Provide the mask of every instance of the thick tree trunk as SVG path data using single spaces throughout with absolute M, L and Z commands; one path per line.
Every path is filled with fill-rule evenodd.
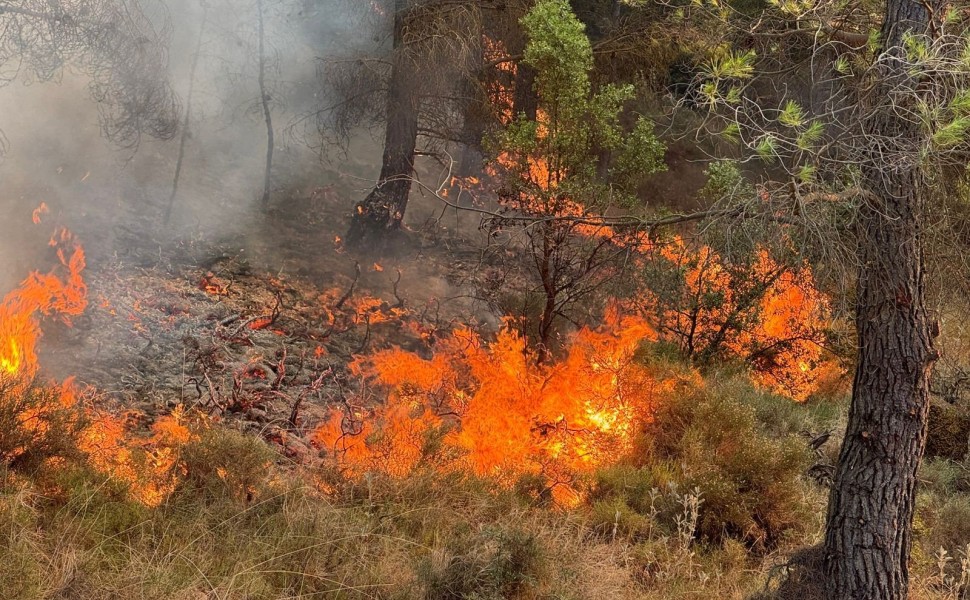
M 930 17 L 925 5 L 916 0 L 889 0 L 882 35 L 886 50 L 881 98 L 864 125 L 872 149 L 862 167 L 867 193 L 859 213 L 860 262 L 856 322 L 859 348 L 849 419 L 829 504 L 825 544 L 828 596 L 831 600 L 905 600 L 908 592 L 908 568 L 918 469 L 925 445 L 929 402 L 928 375 L 937 355 L 933 347 L 934 327 L 925 306 L 922 216 L 928 185 L 917 161 L 886 160 L 895 154 L 882 146 L 920 142 L 919 125 L 897 118 L 888 90 L 906 74 L 902 63 L 892 60 L 906 31 L 926 32 Z
M 513 115 L 517 117 L 523 113 L 527 120 L 534 121 L 536 120 L 538 106 L 538 96 L 534 88 L 536 75 L 536 70 L 520 61 L 517 66 L 514 88 L 513 105 Z
M 935 357 L 924 295 L 922 244 L 919 217 L 921 183 L 912 170 L 892 175 L 894 189 L 884 189 L 877 200 L 868 201 L 859 221 L 862 235 L 857 314 L 859 352 L 848 425 L 829 505 L 825 545 L 830 598 L 840 600 L 904 600 L 907 596 L 911 530 L 916 491 L 917 471 L 925 445 L 928 408 L 928 374 Z
M 408 5 L 408 0 L 396 0 L 394 22 L 393 60 L 388 92 L 385 139 L 381 173 L 377 184 L 367 197 L 356 204 L 350 228 L 346 237 L 348 244 L 359 245 L 364 239 L 372 237 L 380 239 L 389 231 L 400 227 L 407 206 L 414 168 L 414 160 L 418 131 L 418 98 L 414 80 L 415 75 L 404 45 L 404 36 Z

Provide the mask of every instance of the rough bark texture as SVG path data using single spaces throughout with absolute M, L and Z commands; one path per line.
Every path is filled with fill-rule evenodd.
M 925 446 L 929 400 L 928 375 L 937 355 L 933 345 L 933 326 L 925 305 L 922 213 L 929 188 L 920 165 L 913 161 L 886 161 L 883 143 L 896 145 L 919 141 L 919 125 L 899 120 L 887 95 L 893 81 L 906 76 L 901 64 L 889 59 L 882 75 L 885 93 L 864 124 L 871 146 L 869 159 L 862 167 L 867 193 L 859 214 L 860 263 L 856 321 L 859 349 L 849 419 L 829 504 L 825 544 L 828 597 L 834 600 L 905 600 L 908 592 L 908 567 L 918 468 Z M 905 31 L 927 32 L 930 17 L 925 4 L 912 0 L 888 0 L 882 35 L 887 53 L 897 52 Z
M 399 228 L 404 216 L 411 187 L 418 130 L 418 100 L 411 63 L 405 48 L 404 39 L 408 8 L 408 0 L 396 0 L 394 22 L 393 61 L 388 91 L 386 125 L 382 167 L 378 182 L 369 195 L 356 204 L 350 228 L 346 237 L 348 244 L 358 245 L 367 238 L 381 239 L 389 231 Z

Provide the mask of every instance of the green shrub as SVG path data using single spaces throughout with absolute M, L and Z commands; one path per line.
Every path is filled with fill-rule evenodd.
M 745 401 L 755 396 L 762 407 L 766 405 L 764 394 L 736 381 L 728 381 L 670 399 L 658 409 L 651 423 L 645 426 L 639 449 L 635 453 L 636 465 L 617 466 L 599 473 L 592 492 L 594 523 L 600 531 L 611 532 L 614 523 L 626 533 L 636 535 L 656 525 L 668 533 L 677 532 L 677 519 L 683 517 L 682 494 L 697 489 L 701 499 L 695 534 L 706 542 L 719 544 L 728 539 L 740 540 L 752 547 L 763 550 L 775 547 L 787 536 L 803 531 L 811 522 L 812 507 L 807 499 L 808 484 L 801 478 L 811 459 L 805 440 L 796 434 L 775 435 L 771 428 L 791 432 L 795 426 L 775 424 L 769 428 L 758 419 L 758 411 Z M 646 525 L 629 512 L 648 517 L 653 523 Z
M 430 600 L 502 600 L 516 597 L 524 593 L 530 585 L 538 580 L 541 561 L 540 545 L 532 533 L 516 529 L 490 527 L 468 537 L 460 536 L 450 541 L 447 550 L 423 569 L 422 578 L 426 588 L 425 599 Z
M 262 440 L 225 428 L 213 428 L 204 432 L 199 439 L 192 441 L 182 449 L 181 462 L 185 470 L 185 476 L 182 491 L 191 491 L 210 498 L 228 497 L 241 502 L 249 502 L 260 496 L 266 485 L 275 454 Z

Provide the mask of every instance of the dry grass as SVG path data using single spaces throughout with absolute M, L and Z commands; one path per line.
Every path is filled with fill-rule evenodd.
M 654 485 L 666 478 L 713 471 L 716 466 L 730 476 L 716 488 L 730 500 L 730 477 L 745 478 L 746 457 L 755 456 L 742 443 L 793 445 L 801 430 L 840 426 L 839 405 L 791 405 L 728 379 L 708 386 L 709 398 L 691 397 L 690 409 L 671 407 L 679 425 L 654 435 L 653 456 L 603 473 L 591 484 L 591 500 L 569 510 L 536 503 L 531 497 L 474 477 L 421 471 L 404 481 L 378 477 L 309 486 L 322 475 L 273 464 L 263 442 L 217 428 L 184 451 L 184 482 L 165 504 L 151 510 L 130 500 L 124 488 L 78 463 L 62 463 L 27 474 L 7 471 L 0 475 L 0 577 L 3 600 L 126 600 L 415 599 L 538 600 L 784 598 L 783 578 L 820 538 L 826 491 L 809 479 L 781 464 L 786 492 L 771 509 L 779 528 L 769 545 L 743 531 L 709 535 L 720 519 L 734 524 L 738 518 L 708 504 L 703 478 L 694 480 L 698 487 Z M 970 512 L 970 464 L 933 459 L 923 471 L 913 568 L 915 600 L 964 600 L 969 576 Z M 725 425 L 720 448 L 704 444 L 703 425 L 691 421 L 713 411 Z M 750 469 L 766 468 L 762 462 L 750 461 Z M 795 514 L 803 522 L 789 527 Z

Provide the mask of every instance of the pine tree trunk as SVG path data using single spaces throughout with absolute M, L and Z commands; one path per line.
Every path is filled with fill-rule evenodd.
M 367 238 L 382 239 L 388 231 L 399 228 L 407 206 L 414 168 L 414 160 L 418 131 L 418 99 L 413 80 L 415 76 L 404 46 L 404 36 L 408 5 L 408 0 L 395 0 L 393 60 L 388 92 L 385 139 L 381 173 L 377 184 L 367 197 L 356 204 L 350 228 L 346 237 L 348 244 L 358 245 Z
M 895 161 L 884 158 L 885 148 L 874 142 L 861 171 L 868 191 L 859 212 L 859 274 L 856 314 L 858 357 L 848 423 L 829 504 L 825 543 L 828 596 L 832 600 L 906 600 L 908 591 L 908 573 L 918 469 L 925 446 L 929 402 L 928 375 L 937 356 L 933 346 L 934 326 L 926 311 L 922 227 L 925 196 L 930 189 L 918 161 Z M 919 124 L 898 119 L 888 92 L 895 81 L 907 76 L 902 63 L 890 59 L 882 75 L 884 94 L 864 125 L 869 140 L 886 140 L 888 144 L 920 140 Z M 889 0 L 882 36 L 887 53 L 897 53 L 905 31 L 926 32 L 930 16 L 925 6 L 917 0 Z

